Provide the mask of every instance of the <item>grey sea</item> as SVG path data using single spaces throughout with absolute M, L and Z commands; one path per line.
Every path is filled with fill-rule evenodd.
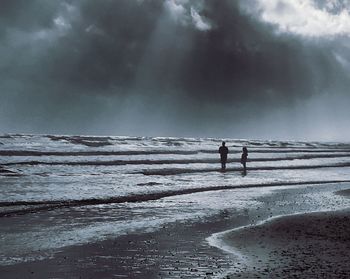
M 298 213 L 339 210 L 349 207 L 349 199 L 332 193 L 349 188 L 350 174 L 350 144 L 335 142 L 312 142 L 274 141 L 225 139 L 229 152 L 227 170 L 221 173 L 218 150 L 222 139 L 208 138 L 190 138 L 91 136 L 36 135 L 10 134 L 0 136 L 0 273 L 2 278 L 17 278 L 7 269 L 19 265 L 51 260 L 67 249 L 110 241 L 124 241 L 128 235 L 156 234 L 165 228 L 180 224 L 184 227 L 200 224 L 211 224 L 196 241 L 217 251 L 222 266 L 214 270 L 194 268 L 183 262 L 180 269 L 169 271 L 175 263 L 165 265 L 154 254 L 152 266 L 137 259 L 136 253 L 132 261 L 121 252 L 112 254 L 119 267 L 123 261 L 124 268 L 112 269 L 103 278 L 123 277 L 136 278 L 150 278 L 158 276 L 164 278 L 196 278 L 224 276 L 239 257 L 217 238 L 209 238 L 214 233 L 243 225 L 256 224 L 270 217 Z M 248 147 L 248 174 L 243 176 L 240 162 L 242 146 Z M 219 218 L 223 222 L 216 226 L 208 222 Z M 82 270 L 67 274 L 67 278 L 72 278 Z M 244 221 L 236 221 L 237 216 L 248 216 Z M 199 258 L 210 257 L 204 253 Z M 147 250 L 142 257 L 147 258 Z

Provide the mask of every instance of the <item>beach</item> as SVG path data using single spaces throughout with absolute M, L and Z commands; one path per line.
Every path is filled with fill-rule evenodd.
M 208 245 L 205 241 L 205 237 L 212 232 L 214 228 L 225 229 L 223 217 L 216 221 L 200 223 L 187 222 L 170 224 L 152 233 L 129 234 L 115 239 L 68 248 L 56 254 L 50 259 L 18 264 L 0 268 L 2 278 L 211 278 L 215 274 L 221 273 L 225 269 L 229 268 L 233 261 L 228 259 L 217 249 Z
M 20 135 L 3 138 L 1 167 L 19 175 L 0 175 L 0 278 L 148 278 L 270 278 L 277 277 L 332 278 L 331 269 L 338 279 L 350 274 L 345 264 L 350 202 L 348 195 L 350 187 L 347 146 L 343 144 L 330 144 L 291 142 L 287 143 L 232 140 L 227 142 L 232 154 L 227 172 L 220 172 L 215 150 L 221 141 L 212 139 L 115 138 L 31 136 Z M 248 164 L 248 175 L 242 175 L 235 160 L 242 144 L 247 145 L 252 159 Z
M 342 278 L 349 278 L 350 274 L 349 262 L 350 258 L 349 252 L 350 244 L 350 240 L 349 236 L 350 230 L 350 210 L 342 211 L 305 214 L 278 218 L 269 221 L 259 226 L 243 229 L 235 232 L 225 237 L 225 241 L 230 243 L 239 251 L 243 254 L 247 264 L 236 268 L 227 278 Z
M 344 190 L 345 186 L 334 185 L 295 187 L 284 189 L 273 187 L 271 194 L 259 199 L 259 206 L 246 210 L 224 210 L 209 218 L 198 218 L 194 220 L 172 222 L 154 230 L 132 233 L 102 241 L 70 246 L 55 252 L 46 258 L 0 267 L 2 278 L 239 278 L 291 278 L 296 276 L 300 278 L 345 278 L 350 274 L 347 266 L 349 242 L 349 210 L 321 213 L 301 214 L 284 217 L 270 217 L 276 215 L 311 209 L 317 201 L 309 197 L 320 194 L 330 187 Z M 329 203 L 332 199 L 320 201 L 320 207 L 334 208 L 344 197 L 335 195 L 334 203 Z M 216 233 L 222 234 L 220 248 L 211 245 L 207 238 Z M 233 226 L 245 228 L 223 234 L 226 230 L 230 230 Z M 40 220 L 48 213 L 37 213 Z M 235 194 L 227 190 L 224 195 Z M 255 227 L 258 222 L 263 223 Z M 230 247 L 230 251 L 224 248 Z
M 0 0 L 0 279 L 98 279 L 127 278 L 133 279 L 340 278 L 350 278 L 350 122 L 350 0 L 33 0 Z
M 350 209 L 338 211 L 325 211 L 272 217 L 256 225 L 240 227 L 223 233 L 219 233 L 222 247 L 231 247 L 231 252 L 241 256 L 242 263 L 235 263 L 232 269 L 224 278 L 350 278 L 350 269 L 348 263 L 350 259 L 349 249 L 350 245 Z M 349 198 L 350 191 L 347 189 L 333 193 L 337 195 L 342 195 Z

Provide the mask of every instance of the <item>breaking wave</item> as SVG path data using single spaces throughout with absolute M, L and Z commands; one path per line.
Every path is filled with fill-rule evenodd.
M 159 160 L 155 159 L 125 160 L 104 160 L 82 161 L 20 161 L 1 164 L 4 166 L 19 165 L 59 165 L 82 166 L 98 166 L 139 165 L 158 165 L 185 164 L 218 164 L 219 160 L 220 159 L 208 158 L 202 159 L 163 159 Z M 318 154 L 304 155 L 285 157 L 263 158 L 252 158 L 247 162 L 270 162 L 283 161 L 304 160 L 326 158 L 350 158 L 350 153 L 348 154 Z M 238 159 L 228 159 L 228 163 L 238 163 L 241 161 Z
M 282 182 L 269 183 L 226 186 L 215 186 L 203 188 L 193 188 L 144 194 L 125 196 L 120 196 L 100 199 L 96 198 L 76 200 L 59 200 L 37 201 L 27 201 L 5 202 L 0 202 L 0 217 L 7 217 L 29 213 L 33 213 L 41 211 L 50 210 L 67 207 L 75 207 L 99 205 L 126 203 L 135 203 L 161 199 L 164 198 L 174 196 L 213 191 L 229 190 L 245 188 L 255 188 L 283 186 L 308 185 L 342 183 L 349 183 L 350 180 L 334 180 L 322 181 L 316 180 L 314 181 Z M 19 209 L 13 209 L 13 207 L 22 207 Z M 5 208 L 11 208 L 8 210 Z
M 303 165 L 276 166 L 252 167 L 247 167 L 247 171 L 262 171 L 283 170 L 296 170 L 296 169 L 300 170 L 304 169 L 331 168 L 335 168 L 350 167 L 350 162 L 346 163 L 341 163 L 325 164 Z M 134 173 L 139 173 L 145 175 L 157 175 L 161 176 L 176 175 L 188 173 L 198 173 L 217 172 L 221 172 L 221 170 L 217 168 L 204 168 L 200 169 L 200 168 L 196 169 L 182 168 L 171 168 L 167 169 L 159 169 L 145 170 L 138 172 Z M 243 168 L 238 167 L 234 168 L 227 168 L 225 172 L 237 171 L 241 171 Z

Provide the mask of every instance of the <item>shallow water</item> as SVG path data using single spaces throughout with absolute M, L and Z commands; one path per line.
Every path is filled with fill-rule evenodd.
M 147 138 L 125 137 L 56 136 L 48 135 L 35 136 L 27 135 L 5 135 L 0 138 L 0 163 L 3 169 L 12 170 L 11 176 L 4 172 L 0 179 L 0 250 L 1 256 L 0 265 L 48 257 L 56 250 L 71 245 L 81 244 L 91 241 L 96 241 L 132 232 L 155 230 L 164 224 L 178 220 L 194 220 L 214 215 L 223 210 L 258 210 L 261 197 L 271 196 L 274 191 L 286 187 L 314 187 L 318 193 L 310 191 L 309 203 L 313 204 L 312 210 L 319 210 L 318 204 L 330 209 L 348 206 L 344 198 L 333 206 L 332 190 L 344 186 L 334 186 L 331 191 L 324 185 L 316 183 L 350 180 L 350 144 L 338 143 L 317 143 L 238 140 L 226 140 L 230 151 L 228 169 L 225 173 L 219 172 L 218 148 L 221 143 L 220 139 Z M 248 176 L 242 176 L 239 162 L 241 146 L 247 146 L 249 151 Z M 266 189 L 260 186 L 275 186 Z

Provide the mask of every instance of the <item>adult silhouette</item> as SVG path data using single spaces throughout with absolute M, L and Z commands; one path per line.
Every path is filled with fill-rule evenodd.
M 223 140 L 222 145 L 223 146 L 220 146 L 219 150 L 221 162 L 221 169 L 224 170 L 226 169 L 227 156 L 228 152 L 229 152 L 227 146 L 226 148 L 225 143 Z
M 242 149 L 241 162 L 242 166 L 243 164 L 243 174 L 246 175 L 247 173 L 246 164 L 248 155 L 248 151 L 246 147 L 243 147 Z

